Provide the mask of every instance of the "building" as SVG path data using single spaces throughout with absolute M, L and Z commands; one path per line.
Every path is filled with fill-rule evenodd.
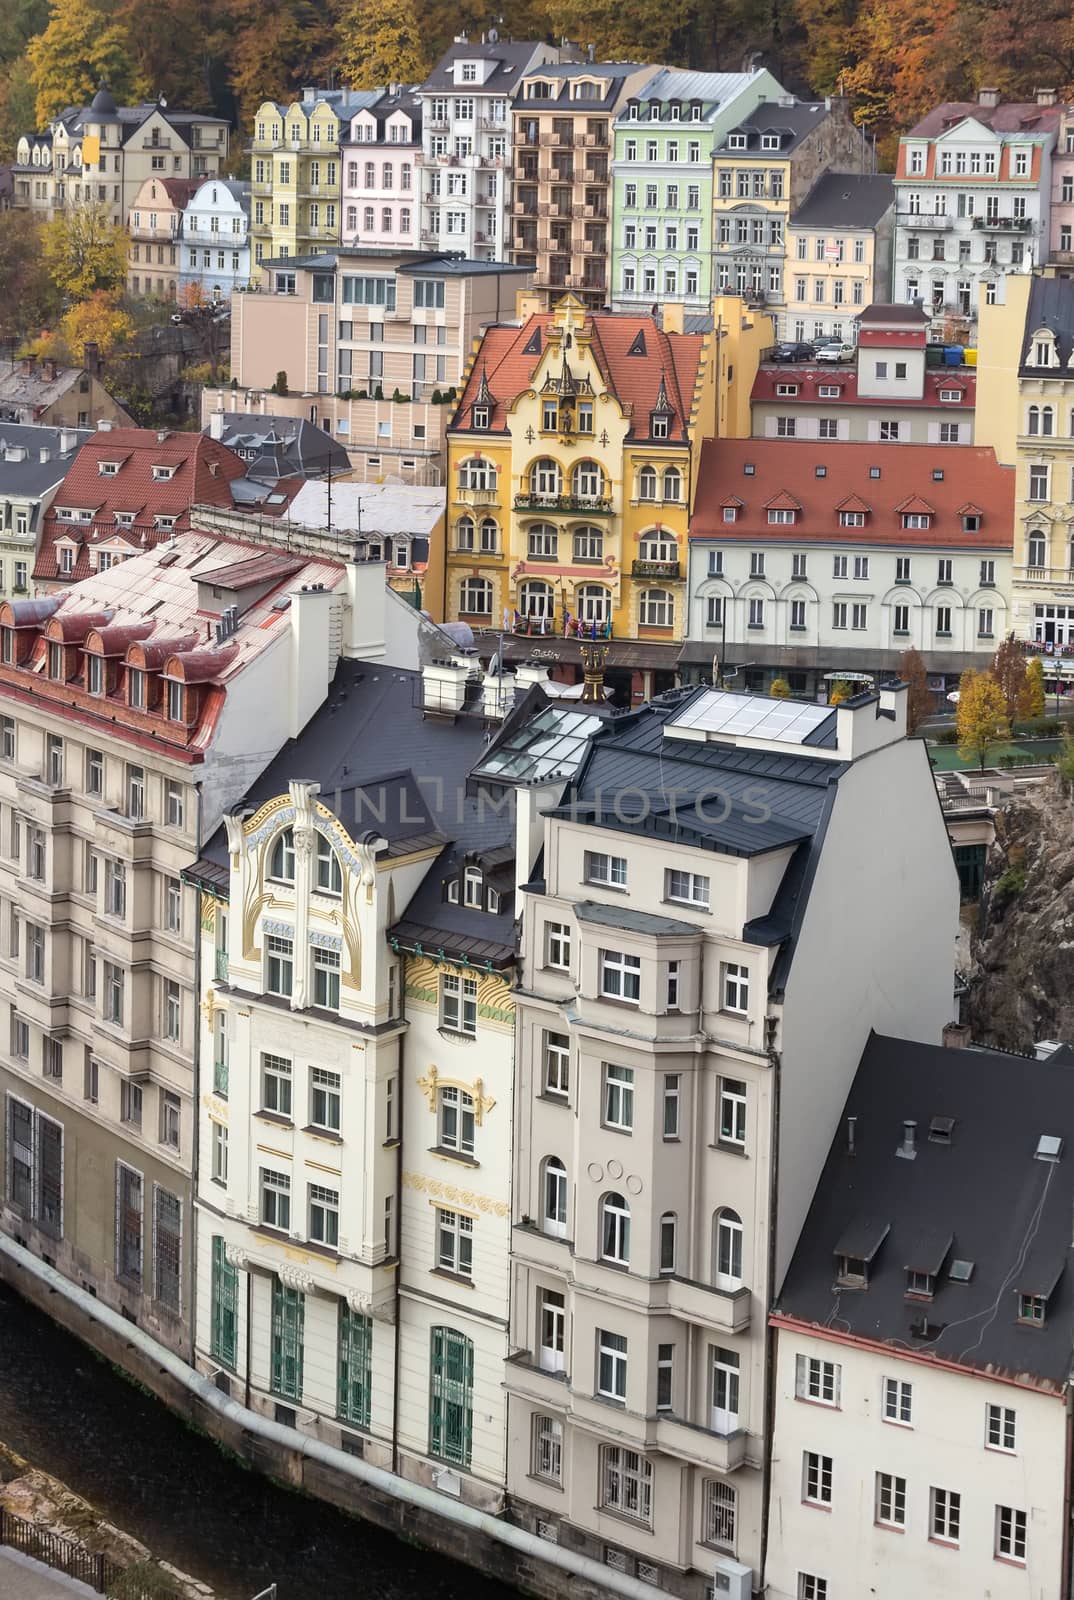
M 561 49 L 537 42 L 488 39 L 471 42 L 463 32 L 439 61 L 418 91 L 422 106 L 421 246 L 457 250 L 470 259 L 502 262 L 511 259 L 508 219 L 511 196 L 512 106 L 527 70 L 560 60 Z
M 823 697 L 833 677 L 871 683 L 898 671 L 900 651 L 913 647 L 922 654 L 936 691 L 954 690 L 965 668 L 986 666 L 1009 627 L 1011 531 L 1015 489 L 1014 472 L 998 463 L 993 449 L 908 445 L 889 452 L 877 444 L 709 440 L 703 448 L 690 530 L 690 642 L 683 656 L 701 675 L 742 671 L 747 689 L 765 690 L 776 677 L 787 680 L 794 694 Z
M 866 1592 L 881 1599 L 946 1591 L 997 1597 L 1064 1593 L 1068 1583 L 1068 1403 L 1074 1299 L 1070 1276 L 1071 1150 L 1074 1121 L 1068 1058 L 1043 1061 L 873 1035 L 866 1047 L 773 1315 L 777 1353 L 770 1517 L 766 1592 L 776 1600 Z
M 355 247 L 261 265 L 259 292 L 235 296 L 231 314 L 231 371 L 236 391 L 205 394 L 203 423 L 218 406 L 293 411 L 299 395 L 308 418 L 324 426 L 347 448 L 356 475 L 363 479 L 431 483 L 443 481 L 445 430 L 451 416 L 450 391 L 458 392 L 476 338 L 484 327 L 514 313 L 517 292 L 528 285 L 531 274 L 508 264 L 461 260 L 446 254 Z M 265 393 L 283 370 L 286 392 L 282 397 Z
M 139 190 L 148 178 L 200 179 L 219 173 L 228 155 L 229 124 L 222 118 L 171 109 L 162 100 L 121 108 L 103 82 L 89 107 L 64 110 L 43 133 L 20 136 L 14 165 L 15 203 L 48 217 L 73 205 L 92 203 L 106 208 L 113 224 L 125 226 Z
M 921 299 L 937 320 L 959 318 L 972 324 L 981 305 L 1003 301 L 1005 279 L 1045 260 L 1049 247 L 1052 155 L 1062 114 L 1052 91 L 1041 91 L 1037 103 L 1000 104 L 998 90 L 982 88 L 977 102 L 944 103 L 901 137 L 895 175 L 896 213 L 893 299 L 904 303 Z
M 1074 107 L 1065 104 L 1062 109 L 1055 147 L 1052 154 L 1051 177 L 1049 254 L 1045 259 L 1061 274 L 1074 264 Z
M 780 97 L 784 90 L 766 69 L 737 73 L 698 73 L 662 68 L 627 101 L 615 121 L 613 131 L 610 293 L 615 310 L 649 310 L 654 303 L 680 302 L 691 310 L 709 312 L 714 294 L 712 278 L 713 152 L 730 128 L 762 102 Z
M 341 145 L 352 114 L 361 107 L 375 104 L 383 90 L 355 91 L 308 87 L 303 88 L 301 99 L 288 105 L 267 100 L 255 113 L 251 155 L 252 220 L 250 229 L 254 264 L 268 258 L 304 256 L 340 243 Z
M 514 145 L 513 260 L 534 270 L 534 284 L 547 310 L 569 289 L 587 309 L 607 308 L 611 303 L 612 216 L 611 162 L 613 125 L 630 96 L 638 94 L 654 69 L 635 63 L 588 63 L 540 67 L 526 75 L 513 109 Z
M 857 347 L 852 362 L 815 362 L 787 364 L 766 358 L 758 369 L 752 389 L 752 433 L 757 437 L 967 445 L 973 443 L 977 377 L 976 367 L 947 364 L 944 350 L 927 346 L 929 315 L 917 306 L 881 304 L 868 306 L 848 323 Z
M 49 358 L 21 357 L 0 374 L 0 421 L 35 424 L 72 429 L 93 427 L 103 422 L 123 426 L 133 426 L 133 420 L 105 388 L 101 376 L 103 366 L 95 345 L 86 344 L 83 366 L 66 367 Z
M 287 479 L 302 479 L 346 475 L 351 470 L 346 450 L 322 429 L 300 417 L 214 411 L 209 418 L 208 434 L 235 454 L 245 465 L 245 475 L 254 480 L 275 484 Z
M 421 218 L 420 206 L 421 128 L 422 104 L 415 90 L 393 85 L 376 101 L 353 114 L 342 150 L 342 222 L 341 241 L 344 246 L 369 245 L 392 249 L 416 249 L 420 247 Z
M 788 333 L 793 340 L 852 340 L 857 320 L 867 308 L 890 299 L 894 214 L 894 192 L 891 178 L 883 174 L 823 173 L 789 219 L 787 229 L 787 270 L 791 281 L 786 290 Z
M 216 178 L 199 185 L 187 204 L 182 229 L 179 286 L 184 298 L 206 302 L 228 301 L 236 289 L 247 287 L 251 277 L 250 221 L 251 211 L 251 192 L 249 183 Z
M 418 487 L 408 485 L 313 481 L 304 484 L 290 505 L 288 516 L 289 529 L 320 530 L 346 544 L 361 541 L 368 559 L 386 563 L 388 586 L 438 623 L 445 619 L 446 491 L 441 487 Z
M 673 696 L 603 725 L 568 785 L 505 755 L 502 771 L 521 771 L 531 851 L 520 861 L 522 940 L 517 1000 L 509 1410 L 508 1485 L 512 1515 L 524 1526 L 676 1596 L 749 1595 L 761 1587 L 768 1428 L 767 1308 L 790 1260 L 869 1029 L 891 1026 L 933 1043 L 951 1014 L 950 941 L 957 915 L 957 880 L 924 749 L 906 738 L 904 685 L 829 710 L 706 690 Z
M 35 594 L 49 593 L 75 584 L 139 554 L 149 546 L 166 542 L 190 527 L 190 507 L 196 503 L 232 505 L 232 482 L 245 476 L 242 460 L 221 444 L 200 434 L 104 427 L 92 434 L 72 461 L 45 514 L 33 575 Z
M 713 237 L 716 292 L 736 294 L 767 307 L 775 319 L 779 336 L 789 336 L 787 273 L 787 233 L 790 216 L 798 209 L 820 175 L 831 169 L 859 170 L 864 158 L 863 136 L 850 120 L 846 100 L 836 97 L 820 103 L 800 102 L 788 94 L 756 106 L 725 134 L 715 150 Z
M 179 289 L 181 238 L 187 204 L 201 185 L 194 179 L 163 179 L 151 177 L 142 184 L 134 198 L 128 226 L 131 241 L 128 256 L 128 291 L 133 295 L 175 300 Z
M 571 295 L 552 312 L 535 312 L 520 325 L 491 327 L 477 351 L 448 437 L 449 471 L 447 616 L 488 632 L 483 646 L 489 654 L 500 647 L 496 631 L 507 630 L 506 659 L 524 657 L 532 651 L 561 668 L 567 681 L 580 676 L 581 640 L 595 635 L 612 640 L 608 677 L 623 702 L 672 686 L 684 624 L 687 518 L 700 438 L 715 429 L 713 349 L 702 335 L 664 332 L 650 316 L 590 313 Z
M 30 578 L 46 512 L 81 446 L 91 436 L 84 430 L 0 423 L 0 594 L 5 597 L 29 594 Z

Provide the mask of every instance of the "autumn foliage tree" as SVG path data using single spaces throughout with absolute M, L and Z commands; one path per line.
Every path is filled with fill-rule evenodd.
M 54 330 L 44 334 L 27 347 L 32 353 L 53 358 L 71 364 L 82 364 L 85 345 L 91 342 L 96 344 L 101 357 L 107 359 L 129 344 L 135 333 L 135 325 L 130 315 L 124 308 L 117 293 L 98 290 L 85 299 L 74 303 L 59 320 Z
M 46 270 L 42 258 L 42 227 L 29 212 L 14 209 L 0 214 L 0 283 L 4 291 L 0 295 L 0 340 L 13 343 L 50 326 L 59 312 L 60 296 L 55 284 Z
M 1006 704 L 1002 690 L 990 672 L 969 669 L 961 676 L 956 721 L 959 754 L 966 760 L 975 759 L 983 771 L 989 750 L 1007 737 Z
M 365 89 L 392 82 L 408 84 L 420 81 L 426 75 L 428 62 L 419 19 L 413 0 L 353 0 L 340 16 L 338 62 L 344 79 L 352 88 Z
M 1043 664 L 1040 657 L 1033 657 L 1026 670 L 1022 693 L 1018 708 L 1019 716 L 1026 720 L 1042 717 L 1045 711 L 1045 694 Z
M 123 284 L 126 273 L 127 234 L 113 223 L 106 205 L 81 205 L 58 213 L 42 230 L 42 251 L 45 268 L 60 294 L 71 300 L 84 299 L 99 290 L 110 290 Z
M 1025 690 L 1026 676 L 1026 659 L 1020 643 L 1011 635 L 1001 641 L 994 655 L 990 671 L 1003 696 L 1008 720 L 1013 720 L 1018 714 Z
M 935 707 L 933 694 L 929 688 L 924 660 L 916 649 L 911 648 L 901 653 L 899 659 L 900 680 L 907 684 L 907 732 L 913 734 L 924 719 L 933 713 Z
M 146 87 L 137 66 L 133 42 L 123 21 L 116 15 L 116 7 L 107 0 L 50 0 L 48 23 L 43 32 L 31 40 L 27 52 L 32 82 L 35 90 L 37 119 L 41 126 L 67 106 L 88 104 L 102 79 L 107 80 L 118 101 L 140 97 Z

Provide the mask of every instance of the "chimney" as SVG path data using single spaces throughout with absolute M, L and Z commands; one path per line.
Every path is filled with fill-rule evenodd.
M 95 341 L 87 341 L 83 347 L 83 365 L 86 371 L 92 376 L 99 376 L 102 369 L 102 363 L 99 351 L 99 344 Z
M 423 710 L 427 717 L 455 718 L 462 712 L 466 699 L 466 686 L 477 663 L 475 652 L 470 652 L 472 663 L 460 652 L 452 658 L 432 660 L 422 666 L 423 694 Z
M 1057 91 L 1053 88 L 1042 88 L 1038 87 L 1036 91 L 1036 104 L 1039 106 L 1054 106 L 1057 102 Z
M 847 1118 L 847 1150 L 849 1155 L 854 1156 L 856 1153 L 856 1127 L 857 1117 L 850 1114 Z
M 20 373 L 24 376 L 32 376 L 35 369 L 35 358 L 31 355 L 21 357 L 20 364 Z
M 106 433 L 112 431 L 113 427 L 112 421 L 106 418 L 98 418 L 96 425 L 97 431 Z
M 968 1024 L 950 1022 L 942 1028 L 942 1044 L 949 1048 L 965 1048 L 970 1045 L 972 1034 L 971 1029 Z
M 840 760 L 853 760 L 905 737 L 906 725 L 906 685 L 883 690 L 864 690 L 836 706 L 836 741 Z M 885 693 L 889 703 L 884 703 Z
M 42 360 L 42 377 L 45 382 L 53 382 L 56 377 L 56 361 L 52 358 L 46 358 Z
M 313 715 L 322 705 L 327 697 L 336 665 L 331 643 L 333 631 L 330 625 L 333 592 L 319 585 L 305 586 L 290 595 L 290 633 L 292 648 L 292 668 L 290 676 L 290 737 L 297 737 Z M 226 639 L 234 629 L 235 619 L 228 608 L 223 614 L 221 626 Z
M 915 1120 L 905 1120 L 903 1124 L 903 1139 L 896 1152 L 897 1156 L 903 1159 L 912 1160 L 916 1159 L 916 1147 L 915 1143 L 916 1125 Z
M 221 441 L 223 437 L 225 412 L 221 408 L 212 412 L 210 416 L 209 434 L 211 438 L 217 441 Z
M 516 692 L 520 698 L 527 693 L 534 684 L 543 684 L 548 681 L 550 668 L 540 663 L 531 661 L 526 661 L 518 664 L 515 671 L 515 680 Z
M 501 721 L 510 709 L 514 698 L 516 683 L 514 675 L 489 670 L 485 674 L 482 693 L 484 715 L 488 720 Z
M 662 311 L 662 331 L 666 334 L 682 334 L 684 330 L 684 306 L 680 303 L 666 303 Z
M 46 447 L 41 447 L 39 450 L 39 460 L 40 464 L 47 464 L 51 458 L 51 451 Z
M 1000 103 L 1000 90 L 995 87 L 980 87 L 978 94 L 978 103 L 982 108 L 995 109 Z
M 347 658 L 373 660 L 383 658 L 386 648 L 388 589 L 385 562 L 351 559 L 345 565 L 345 607 L 342 654 Z
M 71 453 L 78 448 L 78 434 L 73 428 L 61 427 L 59 431 L 59 454 L 64 455 Z

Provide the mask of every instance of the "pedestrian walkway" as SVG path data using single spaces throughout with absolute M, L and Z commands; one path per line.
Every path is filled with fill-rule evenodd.
M 14 1550 L 0 1547 L 0 1597 L 4 1600 L 99 1600 L 96 1592 L 87 1585 L 58 1572 Z

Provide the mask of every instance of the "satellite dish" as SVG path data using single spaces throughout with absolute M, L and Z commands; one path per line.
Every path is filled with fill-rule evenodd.
M 168 103 L 166 98 L 164 95 L 160 95 L 158 103 L 161 109 L 165 109 Z

